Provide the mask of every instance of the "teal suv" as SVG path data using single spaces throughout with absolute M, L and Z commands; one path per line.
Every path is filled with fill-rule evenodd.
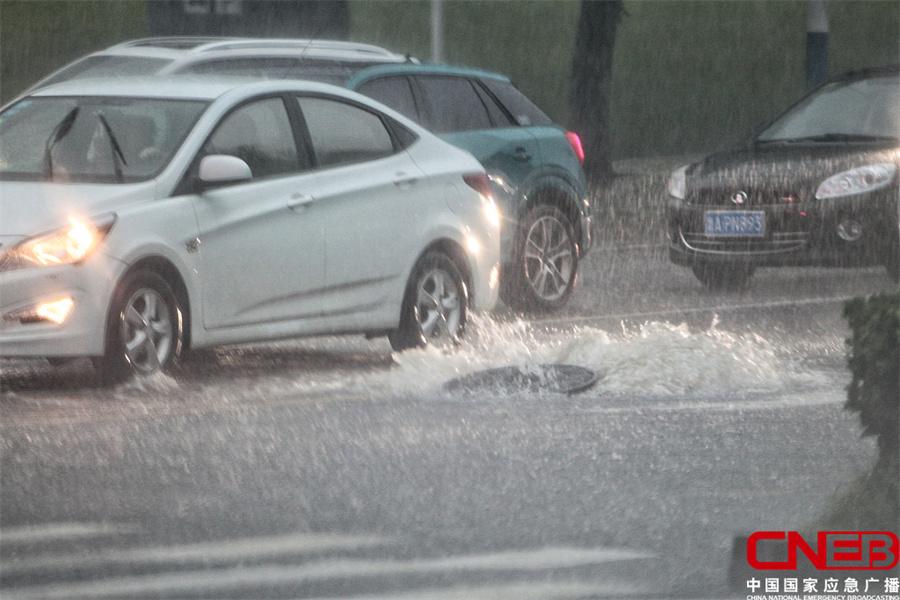
M 375 66 L 359 71 L 345 83 L 347 87 L 379 101 L 421 124 L 447 141 L 470 152 L 483 164 L 490 178 L 493 196 L 503 215 L 502 238 L 501 299 L 514 309 L 536 312 L 552 311 L 566 305 L 576 281 L 579 261 L 592 244 L 594 222 L 582 167 L 583 155 L 579 137 L 557 125 L 515 87 L 507 77 L 486 71 L 442 65 L 405 63 Z

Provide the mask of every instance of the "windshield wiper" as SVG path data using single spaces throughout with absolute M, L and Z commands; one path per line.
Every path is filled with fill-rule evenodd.
M 47 180 L 52 180 L 53 176 L 52 151 L 53 147 L 67 135 L 71 130 L 75 122 L 80 111 L 80 107 L 76 106 L 55 126 L 47 140 L 45 147 L 44 162 L 44 178 Z
M 119 144 L 108 122 L 100 112 L 96 114 L 103 127 L 111 143 L 113 165 L 117 182 L 124 183 L 124 177 L 121 165 L 128 166 L 126 160 Z

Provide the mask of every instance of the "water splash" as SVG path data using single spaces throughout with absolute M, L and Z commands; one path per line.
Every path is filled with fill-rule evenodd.
M 606 375 L 600 386 L 603 391 L 619 393 L 639 393 L 658 396 L 679 395 L 690 393 L 707 395 L 725 392 L 771 391 L 808 385 L 822 379 L 797 361 L 779 352 L 777 346 L 756 334 L 735 334 L 717 330 L 715 321 L 708 330 L 697 333 L 691 332 L 686 325 L 652 322 L 644 325 L 635 333 L 613 338 L 604 332 L 586 331 L 568 343 L 557 357 L 560 362 L 564 361 L 594 369 L 605 369 Z
M 397 367 L 377 382 L 394 392 L 429 392 L 450 379 L 481 370 L 511 365 L 523 367 L 540 363 L 571 364 L 594 370 L 604 376 L 597 386 L 585 393 L 590 395 L 617 394 L 639 394 L 647 396 L 711 395 L 724 393 L 770 391 L 791 389 L 824 383 L 825 376 L 807 367 L 758 334 L 737 334 L 719 330 L 716 319 L 706 331 L 691 331 L 687 325 L 662 322 L 649 322 L 634 330 L 613 334 L 600 329 L 584 327 L 554 332 L 538 332 L 528 323 L 520 320 L 505 322 L 483 317 L 473 322 L 469 337 L 454 353 L 444 353 L 434 349 L 410 351 L 396 356 Z
M 178 381 L 169 375 L 163 372 L 157 372 L 150 375 L 134 377 L 128 379 L 115 387 L 115 393 L 121 399 L 126 398 L 139 397 L 147 395 L 164 394 L 178 391 L 180 388 Z
M 248 370 L 245 375 L 224 384 L 215 379 L 197 385 L 161 374 L 133 379 L 115 388 L 118 399 L 135 401 L 147 397 L 189 394 L 214 399 L 219 403 L 240 402 L 242 397 L 261 397 L 354 394 L 364 396 L 419 394 L 434 396 L 450 380 L 484 370 L 512 366 L 524 370 L 543 364 L 569 364 L 595 371 L 602 377 L 594 387 L 579 394 L 588 397 L 634 395 L 663 398 L 688 395 L 698 398 L 724 394 L 785 391 L 832 384 L 827 373 L 810 367 L 778 344 L 755 333 L 736 334 L 718 329 L 716 320 L 707 330 L 691 330 L 687 325 L 652 321 L 633 329 L 611 332 L 599 328 L 571 326 L 553 331 L 520 319 L 509 320 L 486 315 L 471 315 L 466 339 L 452 352 L 429 348 L 394 354 L 392 363 L 373 343 L 354 338 L 323 338 L 314 344 L 280 350 L 273 357 L 285 363 L 285 356 L 300 356 L 287 364 Z M 327 357 L 346 356 L 335 351 L 338 347 L 367 359 L 348 362 L 346 368 L 331 365 Z M 274 358 L 264 352 L 247 364 L 268 363 Z M 385 361 L 371 359 L 373 351 Z M 316 344 L 325 344 L 325 353 Z

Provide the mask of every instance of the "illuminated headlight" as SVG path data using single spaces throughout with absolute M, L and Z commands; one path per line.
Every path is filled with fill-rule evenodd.
M 74 306 L 74 301 L 70 298 L 66 297 L 55 301 L 45 303 L 14 312 L 4 315 L 4 319 L 8 321 L 17 321 L 21 323 L 34 323 L 46 321 L 61 324 L 68 318 Z
M 816 199 L 823 199 L 855 195 L 872 191 L 888 186 L 896 175 L 896 165 L 892 163 L 883 163 L 856 168 L 840 173 L 825 180 L 819 187 L 816 193 Z
M 673 172 L 668 181 L 668 191 L 669 195 L 675 198 L 684 200 L 686 193 L 686 175 L 687 165 Z
M 110 215 L 94 222 L 85 222 L 71 217 L 69 226 L 49 233 L 26 239 L 8 251 L 2 263 L 0 270 L 7 271 L 31 267 L 72 264 L 82 261 L 90 255 L 103 241 L 115 222 L 115 215 Z

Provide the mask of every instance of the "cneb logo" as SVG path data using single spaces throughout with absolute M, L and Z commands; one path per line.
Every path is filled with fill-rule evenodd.
M 817 570 L 839 570 L 844 569 L 863 570 L 890 569 L 897 565 L 900 558 L 900 543 L 896 534 L 887 531 L 877 532 L 818 532 L 817 541 L 817 551 L 813 550 L 798 532 L 777 532 L 766 531 L 753 533 L 747 540 L 747 559 L 751 567 L 760 570 L 796 570 L 798 549 L 804 553 Z M 758 553 L 759 542 L 766 540 L 779 543 L 779 547 L 783 547 L 786 538 L 787 560 L 760 560 Z

